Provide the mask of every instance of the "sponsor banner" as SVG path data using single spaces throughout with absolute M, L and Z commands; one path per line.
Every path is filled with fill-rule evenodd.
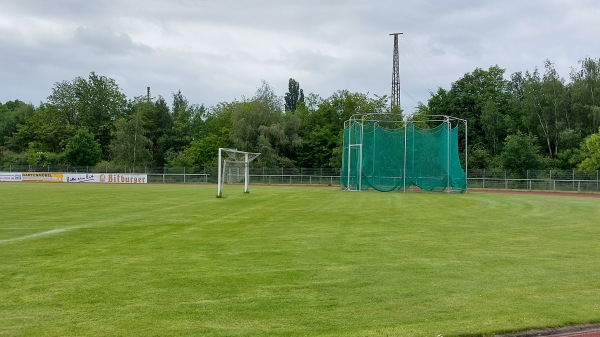
M 53 182 L 62 183 L 63 181 L 63 174 L 61 173 L 48 173 L 28 172 L 24 172 L 22 173 L 21 174 L 23 183 L 24 182 Z
M 127 184 L 147 184 L 147 174 L 134 174 L 112 173 L 54 173 L 32 172 L 0 172 L 0 182 L 35 182 L 80 183 L 104 183 Z
M 143 184 L 147 183 L 147 174 L 120 174 L 107 173 L 99 175 L 99 183 L 108 183 L 129 184 Z
M 22 173 L 18 172 L 19 173 L 9 172 L 0 172 L 0 182 L 21 182 L 22 180 Z
M 100 174 L 96 173 L 84 173 L 86 174 L 80 173 L 64 173 L 63 176 L 63 182 L 71 183 L 74 182 L 80 183 L 89 182 L 93 182 L 97 183 L 100 182 Z

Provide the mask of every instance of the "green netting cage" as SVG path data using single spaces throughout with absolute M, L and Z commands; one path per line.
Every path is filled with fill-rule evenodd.
M 467 188 L 467 177 L 462 165 L 467 168 L 467 121 L 449 116 L 432 116 L 418 115 L 418 119 L 400 119 L 398 115 L 376 114 L 353 115 L 344 125 L 343 152 L 341 174 L 341 185 L 343 189 L 358 191 L 372 189 L 385 192 L 397 190 L 406 191 L 412 188 L 430 191 L 465 192 Z M 463 135 L 464 148 L 463 165 L 459 152 L 459 131 Z

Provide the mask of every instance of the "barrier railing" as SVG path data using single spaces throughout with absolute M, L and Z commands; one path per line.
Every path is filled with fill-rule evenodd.
M 591 192 L 600 192 L 600 171 L 554 170 L 530 170 L 520 177 L 504 170 L 494 169 L 476 169 L 468 171 L 468 188 L 489 189 L 524 190 L 557 191 L 565 191 L 586 193 Z M 216 183 L 217 177 L 217 169 L 209 167 L 201 168 L 177 167 L 121 167 L 117 166 L 103 167 L 44 166 L 14 165 L 5 165 L 0 167 L 0 171 L 7 172 L 51 172 L 74 173 L 144 173 L 148 175 L 148 183 L 206 184 Z M 340 186 L 340 170 L 328 168 L 256 168 L 250 167 L 250 183 L 256 184 L 289 185 L 309 185 Z

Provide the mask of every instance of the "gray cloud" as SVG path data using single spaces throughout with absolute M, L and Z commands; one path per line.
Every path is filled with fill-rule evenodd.
M 170 100 L 171 93 L 180 90 L 193 103 L 211 106 L 221 102 L 252 96 L 263 80 L 271 84 L 280 96 L 286 94 L 288 78 L 296 78 L 306 93 L 315 93 L 325 98 L 340 89 L 387 96 L 390 91 L 393 40 L 388 33 L 405 32 L 400 40 L 402 104 L 409 112 L 439 87 L 447 88 L 467 72 L 496 65 L 506 69 L 507 77 L 513 72 L 542 67 L 545 59 L 553 61 L 561 76 L 568 77 L 570 67 L 576 67 L 582 57 L 600 57 L 600 46 L 595 43 L 596 33 L 600 28 L 600 4 L 593 0 L 550 1 L 540 0 L 473 1 L 469 0 L 433 1 L 361 0 L 305 1 L 287 2 L 271 0 L 244 1 L 240 0 L 170 0 L 100 0 L 96 1 L 58 0 L 50 2 L 31 0 L 0 0 L 0 101 L 19 99 L 36 104 L 46 99 L 55 83 L 81 76 L 85 77 L 92 71 L 115 79 L 129 98 L 145 95 L 146 86 L 151 86 L 154 97 L 160 95 Z
M 74 43 L 81 46 L 88 47 L 91 52 L 105 56 L 116 55 L 125 55 L 139 52 L 144 53 L 148 53 L 152 51 L 151 48 L 141 43 L 135 43 L 127 33 L 116 33 L 111 31 L 110 27 L 91 27 L 79 26 L 74 33 Z

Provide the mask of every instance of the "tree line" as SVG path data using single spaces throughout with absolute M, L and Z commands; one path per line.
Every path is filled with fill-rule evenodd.
M 78 77 L 73 80 L 56 83 L 46 101 L 36 107 L 18 100 L 0 103 L 0 165 L 59 165 L 82 166 L 108 165 L 133 166 L 209 167 L 216 166 L 217 149 L 224 146 L 261 154 L 257 164 L 266 167 L 340 168 L 341 164 L 343 122 L 358 113 L 385 113 L 402 114 L 402 111 L 390 110 L 389 97 L 338 90 L 326 99 L 312 93 L 305 95 L 298 82 L 290 78 L 287 93 L 281 98 L 268 83 L 263 82 L 252 98 L 219 103 L 212 107 L 190 103 L 180 91 L 172 94 L 169 103 L 162 95 L 153 100 L 143 96 L 128 99 L 113 79 L 91 72 L 87 78 Z M 421 103 L 407 119 L 423 119 L 423 115 L 448 115 L 468 120 L 468 168 L 503 168 L 518 173 L 543 168 L 600 170 L 600 59 L 584 58 L 569 74 L 569 82 L 560 76 L 550 61 L 544 62 L 544 69 L 514 73 L 505 79 L 505 70 L 497 66 L 472 71 L 451 84 L 449 89 L 439 88 L 431 94 L 426 104 Z

